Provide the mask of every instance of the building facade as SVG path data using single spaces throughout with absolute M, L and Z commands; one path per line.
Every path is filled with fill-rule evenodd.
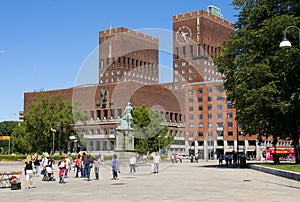
M 213 6 L 209 6 L 207 11 L 200 10 L 181 14 L 173 16 L 173 82 L 158 85 L 158 46 L 159 42 L 157 38 L 122 27 L 116 28 L 111 28 L 99 32 L 99 83 L 95 85 L 79 86 L 74 88 L 46 91 L 46 95 L 62 94 L 64 99 L 72 100 L 81 104 L 81 109 L 86 112 L 88 119 L 85 123 L 78 121 L 73 125 L 83 136 L 85 144 L 83 148 L 94 153 L 101 152 L 113 152 L 115 148 L 115 135 L 123 110 L 129 101 L 134 108 L 144 105 L 148 108 L 159 111 L 164 117 L 163 125 L 168 125 L 168 134 L 175 137 L 173 144 L 168 149 L 168 153 L 196 155 L 203 159 L 216 159 L 219 154 L 225 154 L 236 150 L 249 156 L 255 156 L 262 157 L 263 150 L 270 142 L 265 140 L 265 145 L 259 146 L 255 136 L 243 136 L 242 126 L 235 119 L 236 114 L 232 104 L 227 99 L 222 83 L 222 77 L 213 62 L 213 58 L 220 52 L 219 46 L 229 40 L 234 29 L 234 25 L 222 18 L 221 10 Z M 35 92 L 24 93 L 24 114 L 32 102 L 33 103 Z

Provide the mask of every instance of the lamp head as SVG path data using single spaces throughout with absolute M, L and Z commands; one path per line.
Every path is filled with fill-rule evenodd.
M 290 41 L 285 38 L 283 40 L 279 45 L 279 47 L 291 47 L 292 46 Z

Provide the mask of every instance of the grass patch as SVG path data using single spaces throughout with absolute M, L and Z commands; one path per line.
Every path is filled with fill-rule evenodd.
M 279 169 L 284 170 L 296 172 L 299 172 L 300 174 L 300 164 L 259 164 L 262 166 L 266 167 Z

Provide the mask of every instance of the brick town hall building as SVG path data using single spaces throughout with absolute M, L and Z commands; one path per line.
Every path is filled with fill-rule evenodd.
M 114 151 L 116 129 L 120 123 L 120 118 L 123 111 L 129 101 L 133 107 L 139 107 L 144 104 L 148 108 L 159 111 L 165 119 L 162 125 L 168 125 L 168 134 L 175 137 L 173 144 L 168 149 L 168 153 L 199 155 L 200 158 L 216 158 L 219 153 L 224 154 L 236 149 L 239 144 L 239 151 L 251 156 L 261 156 L 264 147 L 258 146 L 255 135 L 251 137 L 242 135 L 242 130 L 235 120 L 235 110 L 227 100 L 225 92 L 219 90 L 222 86 L 221 75 L 211 59 L 220 52 L 218 46 L 229 40 L 234 29 L 234 25 L 223 18 L 219 9 L 213 6 L 209 6 L 207 11 L 200 10 L 173 16 L 173 82 L 158 84 L 159 75 L 158 52 L 159 42 L 157 38 L 122 27 L 116 28 L 111 28 L 99 32 L 99 81 L 97 85 L 81 85 L 73 88 L 45 91 L 48 96 L 60 94 L 66 99 L 80 102 L 83 111 L 87 113 L 89 118 L 86 124 L 79 122 L 73 124 L 78 129 L 84 129 L 85 148 L 93 153 L 100 152 L 105 153 Z M 24 96 L 24 114 L 33 100 L 36 92 L 26 92 Z M 239 140 L 237 144 L 237 134 Z

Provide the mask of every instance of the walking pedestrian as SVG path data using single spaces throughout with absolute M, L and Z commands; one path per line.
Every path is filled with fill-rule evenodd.
M 65 180 L 66 168 L 66 160 L 65 155 L 58 164 L 59 172 L 59 183 L 65 183 L 64 178 Z
M 198 159 L 199 159 L 198 155 L 195 155 L 195 162 L 198 163 Z
M 25 161 L 24 169 L 26 176 L 26 188 L 28 189 L 32 188 L 33 180 L 32 178 L 33 176 L 34 165 L 32 160 L 30 156 L 27 156 L 26 160 Z
M 33 154 L 32 160 L 34 165 L 35 171 L 34 169 L 35 173 L 34 171 L 34 176 L 38 176 L 38 174 L 40 163 L 40 159 L 39 161 L 38 157 L 36 153 L 34 156 Z
M 219 162 L 219 166 L 220 168 L 222 164 L 223 166 L 223 156 L 220 152 L 220 154 L 218 158 Z
M 236 153 L 233 149 L 232 154 L 232 158 L 234 166 L 234 167 L 238 167 L 237 162 L 238 155 L 237 152 Z
M 171 156 L 171 162 L 174 163 L 175 163 L 175 158 L 173 153 Z
M 130 168 L 130 173 L 135 173 L 136 171 L 136 167 L 135 169 L 136 165 L 136 161 L 137 161 L 135 156 L 132 154 L 129 160 Z
M 97 160 L 93 161 L 94 170 L 95 176 L 95 180 L 99 180 L 99 174 L 100 166 L 102 162 L 102 156 L 100 152 L 96 159 Z
M 45 175 L 46 167 L 48 165 L 49 161 L 48 157 L 49 159 L 49 155 L 47 152 L 42 159 L 41 163 L 42 169 L 41 174 L 44 175 Z
M 81 178 L 86 178 L 86 172 L 84 171 L 86 171 L 85 168 L 86 153 L 84 152 L 82 153 L 81 162 Z
M 118 159 L 116 154 L 114 154 L 112 160 L 112 176 L 113 178 L 111 179 L 116 180 L 118 180 L 118 171 L 119 173 L 118 166 Z
M 90 153 L 88 153 L 85 160 L 85 169 L 87 181 L 90 181 L 90 172 L 93 164 Z
M 154 167 L 154 173 L 158 174 L 159 172 L 159 164 L 161 159 L 159 154 L 158 153 L 157 151 L 153 157 Z
M 72 156 L 71 154 L 67 155 L 69 156 L 65 155 L 66 161 L 66 177 L 68 177 L 70 172 L 71 172 L 72 166 L 73 161 Z
M 76 172 L 75 177 L 78 177 L 78 173 L 79 173 L 81 169 L 80 170 L 81 166 L 81 156 L 79 153 L 75 161 L 75 167 L 76 171 L 74 172 Z
M 180 163 L 182 163 L 182 159 L 183 159 L 182 155 L 179 156 Z

